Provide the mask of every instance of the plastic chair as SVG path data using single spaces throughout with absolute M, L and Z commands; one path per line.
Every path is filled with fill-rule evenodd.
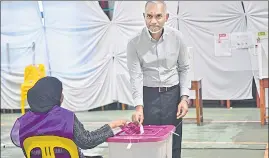
M 34 137 L 29 137 L 25 139 L 23 143 L 23 147 L 26 153 L 27 158 L 30 158 L 30 154 L 33 149 L 36 148 L 40 148 L 42 154 L 42 158 L 55 158 L 54 148 L 57 147 L 63 148 L 64 149 L 68 151 L 71 157 L 72 158 L 79 158 L 79 155 L 78 150 L 76 145 L 72 140 L 65 138 L 57 136 L 32 136 Z M 46 152 L 49 151 L 51 152 Z
M 46 73 L 45 70 L 45 66 L 43 64 L 39 64 L 37 65 L 29 65 L 25 68 L 24 75 L 24 83 L 21 84 L 21 109 L 22 115 L 25 114 L 25 101 L 27 97 L 27 93 L 29 89 L 33 87 L 36 82 L 41 78 L 45 77 Z

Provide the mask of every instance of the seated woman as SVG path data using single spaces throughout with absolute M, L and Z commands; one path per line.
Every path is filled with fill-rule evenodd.
M 80 158 L 85 158 L 80 149 L 89 149 L 93 148 L 102 143 L 106 141 L 107 138 L 114 136 L 112 129 L 117 127 L 124 126 L 127 122 L 124 120 L 117 120 L 105 125 L 98 129 L 93 131 L 89 131 L 85 130 L 83 124 L 81 123 L 73 112 L 63 108 L 60 106 L 63 100 L 62 87 L 62 83 L 57 78 L 53 77 L 45 77 L 36 82 L 36 84 L 27 92 L 27 99 L 30 107 L 30 111 L 25 114 L 17 119 L 12 129 L 11 134 L 11 139 L 13 143 L 17 146 L 22 148 L 24 155 L 26 155 L 23 146 L 23 141 L 27 138 L 32 136 L 43 135 L 51 135 L 63 137 L 73 140 L 78 147 Z M 64 149 L 58 148 L 54 150 L 57 158 L 62 157 L 66 158 L 70 157 L 69 153 Z M 36 157 L 41 157 L 41 151 L 37 148 L 31 151 L 31 158 Z

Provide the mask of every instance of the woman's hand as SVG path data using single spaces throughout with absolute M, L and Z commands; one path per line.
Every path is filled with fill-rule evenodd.
M 108 124 L 112 129 L 119 127 L 121 127 L 125 125 L 126 125 L 127 121 L 128 120 L 118 120 L 114 121 Z

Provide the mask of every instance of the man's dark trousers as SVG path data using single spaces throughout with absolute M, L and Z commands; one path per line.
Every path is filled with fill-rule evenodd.
M 167 91 L 162 91 L 163 89 L 162 88 L 160 93 L 159 88 L 145 87 L 143 87 L 143 97 L 144 107 L 143 111 L 144 115 L 144 120 L 143 125 L 172 125 L 177 126 L 176 130 L 175 132 L 180 136 L 174 135 L 173 136 L 173 147 L 172 158 L 181 158 L 181 152 L 182 130 L 182 119 L 177 119 L 176 116 L 178 108 L 178 105 L 180 101 L 180 90 L 179 85 L 177 85 Z

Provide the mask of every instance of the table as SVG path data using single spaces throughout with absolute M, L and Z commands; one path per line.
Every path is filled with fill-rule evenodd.
M 266 121 L 266 119 L 268 119 L 269 117 L 267 116 L 266 115 L 265 94 L 265 88 L 269 88 L 268 85 L 268 78 L 261 78 L 263 79 L 259 79 L 260 87 L 260 103 L 259 101 L 260 105 L 260 113 L 261 125 L 265 125 Z
M 191 90 L 194 90 L 195 92 L 195 98 L 196 114 L 196 121 L 197 125 L 201 125 L 201 124 L 203 121 L 203 108 L 202 91 L 202 79 L 197 79 L 199 80 L 192 80 L 191 85 Z

